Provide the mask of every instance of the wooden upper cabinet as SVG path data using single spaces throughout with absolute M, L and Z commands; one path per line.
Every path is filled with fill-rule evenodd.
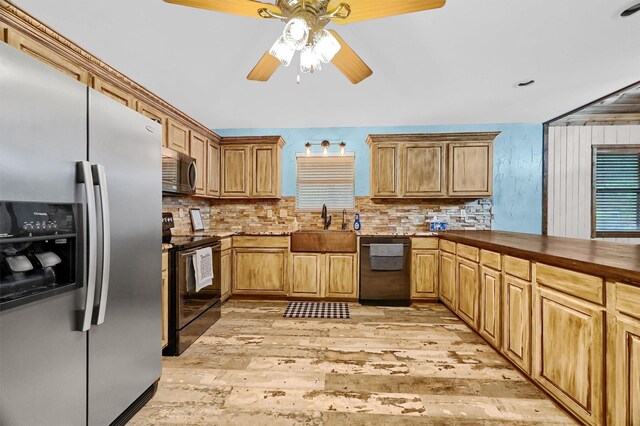
M 167 131 L 166 127 L 167 123 L 167 116 L 155 108 L 148 105 L 141 101 L 137 101 L 136 108 L 139 113 L 161 125 L 163 134 L 162 142 L 163 146 L 167 147 Z
M 273 145 L 256 145 L 252 147 L 252 160 L 253 164 L 252 171 L 252 189 L 251 196 L 258 198 L 275 198 L 279 197 L 279 182 L 277 146 Z
M 115 100 L 125 106 L 132 109 L 136 110 L 137 108 L 136 102 L 134 98 L 130 93 L 103 80 L 99 78 L 94 76 L 92 79 L 92 87 L 97 91 Z
M 486 197 L 491 195 L 493 170 L 492 151 L 493 140 L 500 132 L 484 133 L 397 134 L 379 135 L 369 135 L 367 142 L 371 148 L 371 198 L 457 198 Z
M 376 144 L 372 147 L 371 168 L 371 197 L 397 197 L 401 195 L 399 178 L 400 162 L 400 146 L 396 144 Z
M 0 22 L 0 41 L 8 43 L 8 28 L 4 23 Z
M 220 148 L 218 142 L 212 139 L 207 139 L 207 185 L 206 192 L 209 197 L 220 197 Z
M 536 328 L 535 335 L 533 357 L 534 361 L 533 378 L 578 417 L 588 424 L 599 425 L 604 423 L 604 333 L 604 308 L 555 291 L 538 287 L 534 299 L 534 324 Z
M 189 130 L 187 126 L 169 118 L 167 121 L 167 147 L 184 154 L 189 154 L 190 147 Z
M 475 142 L 471 143 L 451 143 L 449 146 L 449 186 L 448 191 L 451 196 L 457 197 L 490 196 L 492 192 L 493 166 L 493 151 L 491 142 Z
M 282 159 L 282 146 L 286 143 L 280 136 L 264 136 L 262 137 L 236 137 L 222 138 L 220 142 L 220 153 L 221 157 L 220 166 L 221 183 L 220 198 L 280 198 L 281 194 Z
M 446 186 L 445 145 L 442 143 L 436 143 L 418 144 L 408 143 L 403 146 L 403 150 L 402 195 L 406 197 L 411 197 L 424 198 L 446 196 Z
M 90 84 L 89 72 L 81 66 L 76 64 L 38 42 L 12 29 L 7 29 L 2 33 L 6 33 L 7 43 L 27 54 L 32 56 L 74 79 L 86 84 Z
M 206 189 L 207 179 L 207 141 L 205 137 L 191 130 L 190 141 L 190 156 L 194 158 L 196 162 L 197 177 L 196 186 L 196 195 L 201 195 L 199 196 L 207 195 Z
M 251 147 L 248 145 L 237 145 L 233 146 L 221 146 L 221 185 L 220 196 L 227 198 L 246 198 L 250 196 L 250 159 Z

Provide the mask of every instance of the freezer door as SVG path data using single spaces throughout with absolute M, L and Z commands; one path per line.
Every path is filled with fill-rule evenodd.
M 98 238 L 98 267 L 94 322 L 89 333 L 89 396 L 88 417 L 90 425 L 108 425 L 161 376 L 161 213 L 162 207 L 161 184 L 161 142 L 162 130 L 160 125 L 90 89 L 89 98 L 89 160 L 93 165 L 102 166 L 107 190 L 107 205 L 98 204 L 99 228 L 106 214 L 110 227 L 110 243 Z M 106 283 L 100 283 L 104 266 L 109 268 L 108 291 L 102 291 Z M 104 250 L 110 259 L 110 265 L 102 265 Z M 100 191 L 104 189 L 96 186 L 96 200 L 104 199 Z M 93 179 L 100 180 L 97 169 Z
M 83 203 L 82 185 L 76 184 L 76 162 L 86 159 L 87 87 L 54 70 L 4 43 L 0 43 L 0 200 L 60 203 Z M 84 305 L 84 287 L 0 312 L 0 425 L 81 425 L 86 423 L 86 334 L 77 330 L 75 313 Z M 78 262 L 84 262 L 83 248 L 80 247 Z

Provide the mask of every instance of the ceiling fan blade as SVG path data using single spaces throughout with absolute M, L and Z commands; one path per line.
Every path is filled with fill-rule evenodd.
M 281 63 L 278 59 L 273 56 L 267 51 L 246 78 L 249 80 L 267 82 L 269 79 L 278 68 Z
M 329 30 L 341 45 L 341 49 L 335 56 L 332 61 L 332 62 L 353 84 L 357 84 L 372 75 L 372 71 L 341 37 L 333 30 Z
M 446 0 L 330 0 L 327 10 L 332 10 L 337 7 L 342 3 L 350 5 L 351 13 L 346 19 L 336 18 L 331 19 L 338 24 L 346 24 L 356 22 L 409 13 L 438 8 L 445 6 Z
M 281 10 L 273 4 L 266 3 L 254 0 L 164 0 L 165 2 L 179 5 L 216 11 L 231 14 L 256 18 L 262 18 L 257 11 L 261 9 L 267 9 L 275 13 L 281 14 Z

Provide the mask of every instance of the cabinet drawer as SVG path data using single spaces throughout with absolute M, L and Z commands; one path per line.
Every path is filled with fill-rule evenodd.
M 458 256 L 462 257 L 475 262 L 479 262 L 479 249 L 475 247 L 469 246 L 462 244 L 457 244 L 457 252 Z
M 616 309 L 630 316 L 640 319 L 640 287 L 637 287 L 621 283 L 616 283 Z
M 515 277 L 520 278 L 527 281 L 531 281 L 531 266 L 529 261 L 509 256 L 504 256 L 504 269 L 506 273 Z
M 499 271 L 502 269 L 501 259 L 501 255 L 495 252 L 484 250 L 480 250 L 480 261 L 482 265 L 492 268 Z
M 567 270 L 543 264 L 537 264 L 536 273 L 536 281 L 540 284 L 563 292 L 582 299 L 603 305 L 604 303 L 604 284 L 602 279 L 597 277 L 577 272 Z
M 441 250 L 454 254 L 456 253 L 456 243 L 442 239 L 439 240 Z
M 438 238 L 411 238 L 412 249 L 438 249 Z
M 221 244 L 221 251 L 223 251 L 231 248 L 232 246 L 232 239 L 230 238 L 225 238 L 220 240 Z
M 244 247 L 261 248 L 289 248 L 289 236 L 238 236 L 233 238 L 233 244 L 234 248 Z

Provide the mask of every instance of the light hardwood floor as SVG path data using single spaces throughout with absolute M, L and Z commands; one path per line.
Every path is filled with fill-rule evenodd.
M 131 421 L 131 425 L 168 424 L 193 425 L 215 424 L 236 425 L 491 425 L 576 424 L 489 346 L 441 304 L 428 304 L 405 308 L 385 308 L 350 305 L 352 320 L 287 319 L 281 317 L 287 303 L 231 301 L 223 306 L 222 318 L 180 357 L 164 358 L 162 376 L 157 394 Z

